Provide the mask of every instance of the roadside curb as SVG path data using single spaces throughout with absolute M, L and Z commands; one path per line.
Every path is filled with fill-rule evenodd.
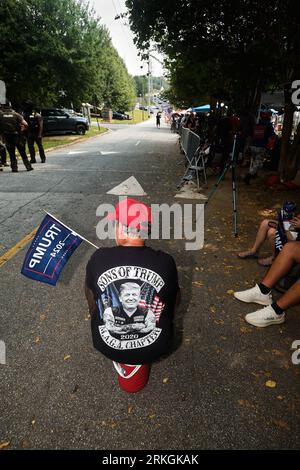
M 52 152 L 56 150 L 63 149 L 63 148 L 71 146 L 80 142 L 85 142 L 89 140 L 103 136 L 110 132 L 112 132 L 110 129 L 106 128 L 106 131 L 101 133 L 101 134 L 88 137 L 84 138 L 80 138 L 76 139 L 71 142 L 66 144 L 60 145 L 46 149 L 45 152 L 46 154 Z

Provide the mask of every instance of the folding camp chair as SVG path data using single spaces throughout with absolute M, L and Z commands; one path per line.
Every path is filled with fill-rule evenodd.
M 186 181 L 193 178 L 192 173 L 194 171 L 196 172 L 197 184 L 198 189 L 200 189 L 200 180 L 199 175 L 201 172 L 203 173 L 204 183 L 206 186 L 207 182 L 205 164 L 205 160 L 207 160 L 209 152 L 209 147 L 201 145 L 199 136 L 193 132 L 187 129 L 188 132 L 186 138 L 186 145 L 183 149 L 185 156 L 187 160 L 187 165 L 186 170 L 181 180 L 179 187 Z

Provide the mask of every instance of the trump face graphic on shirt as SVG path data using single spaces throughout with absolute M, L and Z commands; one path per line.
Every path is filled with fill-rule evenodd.
M 139 284 L 132 282 L 128 282 L 121 284 L 119 291 L 119 299 L 122 306 L 115 308 L 109 307 L 104 310 L 104 324 L 111 333 L 123 334 L 121 333 L 148 333 L 155 327 L 156 321 L 155 315 L 150 308 L 141 307 L 139 305 L 141 298 L 141 288 Z
M 140 300 L 140 296 L 141 290 L 140 286 L 136 283 L 130 282 L 128 282 L 121 285 L 120 288 L 119 298 L 126 313 L 130 314 L 135 312 L 136 309 Z

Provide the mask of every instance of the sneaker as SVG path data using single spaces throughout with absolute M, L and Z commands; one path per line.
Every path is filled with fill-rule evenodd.
M 30 166 L 29 168 L 29 166 L 27 167 L 26 168 L 27 171 L 31 171 L 35 169 L 34 168 Z
M 246 315 L 245 320 L 250 324 L 257 327 L 266 327 L 273 324 L 279 324 L 284 323 L 285 319 L 285 313 L 283 313 L 279 315 L 275 312 L 271 305 L 269 305 L 264 308 Z
M 37 159 L 32 159 L 31 158 L 30 163 L 33 164 L 37 163 L 36 160 Z
M 236 292 L 234 293 L 234 297 L 239 300 L 248 303 L 256 303 L 262 305 L 271 305 L 273 301 L 272 299 L 272 295 L 271 293 L 267 294 L 262 294 L 260 289 L 258 285 L 256 284 L 253 288 L 245 290 L 245 291 Z
M 12 172 L 18 172 L 18 168 L 14 167 L 13 169 L 12 167 Z

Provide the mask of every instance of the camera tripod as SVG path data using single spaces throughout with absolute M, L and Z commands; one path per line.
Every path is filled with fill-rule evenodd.
M 205 208 L 206 206 L 217 189 L 219 185 L 224 178 L 229 168 L 231 167 L 232 183 L 232 208 L 233 228 L 233 232 L 235 237 L 239 236 L 238 235 L 237 230 L 237 202 L 236 179 L 236 162 L 237 158 L 236 151 L 236 146 L 237 134 L 234 134 L 234 138 L 230 160 L 228 160 L 224 168 L 217 181 L 211 190 L 208 195 L 207 201 L 205 203 Z

